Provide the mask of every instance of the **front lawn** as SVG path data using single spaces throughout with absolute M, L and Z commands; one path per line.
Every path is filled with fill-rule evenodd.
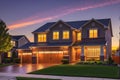
M 53 79 L 41 78 L 33 78 L 21 77 L 17 77 L 17 80 L 61 80 L 59 79 Z
M 13 65 L 13 63 L 9 63 L 11 64 L 0 64 L 0 67 L 5 67 L 6 66 Z
M 116 66 L 110 66 L 96 65 L 58 65 L 56 66 L 55 66 L 44 69 L 32 72 L 29 74 L 43 74 L 52 75 L 67 76 L 72 76 L 87 77 L 94 77 L 109 78 L 118 78 L 118 67 Z

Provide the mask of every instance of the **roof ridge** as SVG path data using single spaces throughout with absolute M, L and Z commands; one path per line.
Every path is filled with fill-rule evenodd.
M 84 24 L 87 22 L 92 20 L 93 19 L 100 22 L 101 24 L 102 22 L 102 24 L 107 26 L 108 24 L 108 20 L 111 20 L 111 18 L 110 18 L 96 19 L 92 18 L 92 19 L 84 20 L 70 21 L 62 21 L 70 25 L 74 28 L 78 29 Z M 54 25 L 56 22 L 59 22 L 57 21 L 55 22 L 49 22 L 43 25 L 37 29 L 32 32 L 32 33 L 43 32 L 50 28 L 50 26 Z
M 80 22 L 80 21 L 90 21 L 91 19 L 86 19 L 86 20 L 64 21 L 64 22 Z M 111 18 L 99 18 L 99 19 L 91 18 L 95 20 L 106 20 L 106 19 L 111 19 Z M 56 23 L 57 21 L 56 22 L 48 22 L 46 24 L 49 24 L 49 23 Z M 63 21 L 63 20 L 62 20 Z

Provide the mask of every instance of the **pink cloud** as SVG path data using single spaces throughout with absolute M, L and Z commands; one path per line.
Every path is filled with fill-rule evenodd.
M 8 29 L 13 29 L 20 28 L 35 24 L 44 22 L 45 21 L 51 20 L 57 18 L 70 14 L 75 12 L 82 11 L 90 9 L 102 7 L 114 4 L 120 3 L 120 0 L 107 0 L 106 2 L 92 5 L 87 6 L 83 7 L 80 7 L 68 9 L 63 10 L 63 12 L 59 13 L 61 14 L 50 16 L 48 16 L 44 18 L 38 18 L 38 15 L 27 18 L 23 20 L 17 22 L 8 26 L 10 28 Z

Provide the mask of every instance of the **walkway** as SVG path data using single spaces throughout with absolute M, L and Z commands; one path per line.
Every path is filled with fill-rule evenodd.
M 10 77 L 19 77 L 17 76 L 22 77 L 27 77 L 40 78 L 46 78 L 55 79 L 68 80 L 120 80 L 118 79 L 112 79 L 98 78 L 93 78 L 79 77 L 71 77 L 63 76 L 59 76 L 45 75 L 40 75 L 30 74 L 26 74 L 12 73 L 13 74 L 7 73 L 0 73 L 0 76 L 6 76 L 6 75 Z M 4 80 L 3 78 L 2 80 Z M 0 78 L 0 80 L 1 80 L 1 79 Z

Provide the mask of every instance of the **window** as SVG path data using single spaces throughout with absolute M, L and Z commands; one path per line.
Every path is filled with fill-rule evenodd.
M 38 42 L 46 42 L 46 34 L 38 34 Z
M 98 36 L 98 30 L 96 29 L 90 29 L 89 32 L 89 38 L 97 38 Z
M 15 48 L 16 44 L 15 46 L 15 41 L 11 41 L 11 43 Z
M 81 32 L 78 32 L 77 35 L 77 40 L 80 41 L 81 39 Z
M 11 52 L 8 52 L 8 53 L 7 57 L 11 57 Z
M 59 38 L 59 32 L 58 31 L 54 31 L 53 34 L 53 40 L 58 40 Z
M 69 31 L 63 31 L 63 39 L 69 39 Z
M 85 47 L 85 54 L 86 60 L 89 60 L 87 61 L 92 60 L 99 60 L 100 58 L 100 47 L 98 46 L 92 46 L 94 47 L 87 46 L 89 47 Z

